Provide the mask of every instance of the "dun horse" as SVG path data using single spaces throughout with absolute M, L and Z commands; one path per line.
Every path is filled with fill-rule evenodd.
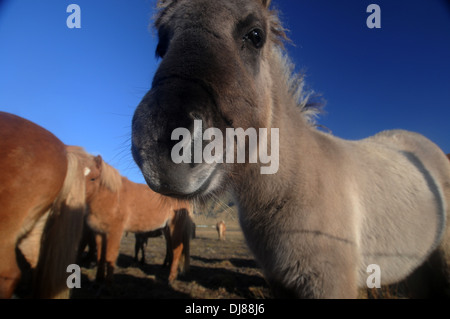
M 225 240 L 226 226 L 224 221 L 218 221 L 216 225 L 216 229 L 218 233 L 218 236 L 219 240 Z
M 98 253 L 97 281 L 105 280 L 105 270 L 107 281 L 112 281 L 115 265 L 119 252 L 121 238 L 124 231 L 138 233 L 156 230 L 168 226 L 166 237 L 169 255 L 170 268 L 169 281 L 176 279 L 178 271 L 178 266 L 183 267 L 185 272 L 189 270 L 189 247 L 191 224 L 191 214 L 192 210 L 190 202 L 168 198 L 154 192 L 145 185 L 132 182 L 120 175 L 118 171 L 106 163 L 99 156 L 96 157 L 97 167 L 101 172 L 100 178 L 89 181 L 94 191 L 87 194 L 87 202 L 89 206 L 87 222 L 90 228 L 100 235 L 97 245 Z M 184 265 L 179 262 L 184 256 Z
M 11 114 L 0 112 L 0 260 L 0 298 L 11 298 L 21 274 L 16 254 L 18 248 L 34 271 L 33 296 L 41 298 L 65 298 L 70 295 L 66 284 L 67 266 L 76 262 L 76 251 L 81 233 L 85 202 L 85 168 L 93 163 L 87 154 L 74 147 L 67 147 L 51 133 L 32 122 Z
M 358 287 L 366 287 L 368 265 L 377 264 L 381 270 L 381 284 L 388 284 L 402 280 L 432 257 L 442 263 L 434 272 L 448 277 L 448 249 L 449 239 L 448 224 L 450 197 L 450 162 L 437 146 L 421 135 L 401 130 L 383 132 L 360 141 L 347 141 L 318 130 L 313 123 L 315 112 L 308 101 L 301 77 L 292 74 L 293 68 L 282 47 L 285 34 L 277 14 L 269 8 L 270 0 L 196 0 L 174 1 L 158 1 L 159 10 L 155 22 L 159 38 L 156 52 L 162 59 L 153 79 L 152 87 L 136 109 L 132 124 L 132 153 L 150 187 L 157 192 L 173 197 L 202 199 L 215 196 L 229 185 L 238 203 L 240 223 L 249 246 L 277 297 L 350 298 L 357 296 Z M 261 138 L 257 150 L 266 143 L 271 150 L 279 150 L 279 170 L 274 174 L 261 174 L 266 163 L 260 158 L 255 165 L 247 159 L 255 150 L 249 150 L 244 163 L 229 164 L 227 149 L 223 147 L 223 158 L 201 162 L 173 161 L 173 152 L 180 151 L 175 128 L 183 128 L 185 152 L 195 147 L 196 138 L 203 135 L 203 142 L 214 140 L 204 148 L 204 154 L 214 146 L 218 156 L 222 150 L 216 145 L 225 145 L 212 138 L 211 128 L 219 129 L 225 137 L 226 128 L 241 128 L 249 134 L 251 128 L 264 128 L 270 133 L 266 138 Z M 278 129 L 279 140 L 273 139 L 273 129 Z M 198 130 L 198 120 L 202 123 L 203 133 Z

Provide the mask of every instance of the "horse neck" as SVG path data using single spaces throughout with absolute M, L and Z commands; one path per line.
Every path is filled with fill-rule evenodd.
M 115 191 L 111 191 L 107 186 L 101 185 L 95 194 L 94 194 L 88 199 L 88 203 L 90 208 L 90 214 L 95 215 L 100 220 L 106 219 L 107 220 L 113 216 L 115 216 L 118 210 L 119 206 L 119 192 Z
M 267 165 L 251 164 L 242 167 L 238 173 L 234 172 L 235 184 L 235 196 L 246 211 L 251 210 L 266 209 L 272 205 L 275 207 L 288 200 L 294 193 L 303 195 L 305 201 L 312 201 L 308 196 L 313 193 L 309 188 L 317 182 L 313 179 L 319 175 L 318 169 L 321 165 L 316 162 L 323 155 L 324 147 L 321 140 L 329 140 L 324 134 L 317 131 L 307 120 L 287 86 L 283 86 L 283 81 L 275 81 L 272 101 L 273 108 L 272 112 L 271 127 L 279 129 L 279 169 L 277 173 L 272 175 L 262 175 L 260 168 Z
M 124 208 L 133 204 L 134 204 L 135 209 L 140 210 L 148 214 L 153 213 L 161 215 L 168 214 L 172 207 L 176 201 L 169 198 L 163 196 L 157 193 L 152 190 L 146 185 L 133 182 L 127 179 L 123 179 L 122 185 L 122 189 L 120 193 L 121 201 L 121 205 L 125 206 Z

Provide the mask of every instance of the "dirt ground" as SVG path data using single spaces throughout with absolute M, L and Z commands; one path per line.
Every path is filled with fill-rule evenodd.
M 242 233 L 237 224 L 227 226 L 226 241 L 219 241 L 217 231 L 211 221 L 208 225 L 197 225 L 195 238 L 191 240 L 191 265 L 189 274 L 179 276 L 171 285 L 167 281 L 169 270 L 162 267 L 165 256 L 165 237 L 149 238 L 146 248 L 146 263 L 142 264 L 134 261 L 134 254 L 135 236 L 131 233 L 123 236 L 112 285 L 100 285 L 95 282 L 96 267 L 82 267 L 82 277 L 81 288 L 73 290 L 72 298 L 160 298 L 227 299 L 233 299 L 248 298 L 252 299 L 271 298 L 270 290 L 246 245 Z
M 190 269 L 189 273 L 181 275 L 172 283 L 168 284 L 169 268 L 162 266 L 166 251 L 165 237 L 149 238 L 145 249 L 146 257 L 145 263 L 134 262 L 135 237 L 133 233 L 124 234 L 122 238 L 119 256 L 117 260 L 113 284 L 98 284 L 95 279 L 97 269 L 95 265 L 82 265 L 81 288 L 73 289 L 71 299 L 78 299 L 226 299 L 271 299 L 272 295 L 260 269 L 246 245 L 243 235 L 238 223 L 235 209 L 227 206 L 225 210 L 215 209 L 222 212 L 212 217 L 205 214 L 196 215 L 194 219 L 196 226 L 196 237 L 190 241 Z M 410 298 L 407 294 L 403 293 L 404 288 L 400 285 L 394 285 L 378 289 L 362 289 L 359 293 L 359 299 L 386 299 Z M 31 279 L 29 275 L 23 277 L 23 282 L 16 291 L 17 298 L 27 298 L 30 289 Z M 218 220 L 224 220 L 227 226 L 226 241 L 220 241 L 215 226 Z
M 113 284 L 98 284 L 95 279 L 97 269 L 96 265 L 82 266 L 81 288 L 72 290 L 72 299 L 125 299 L 129 298 L 158 299 L 268 299 L 272 298 L 270 289 L 252 255 L 247 247 L 241 230 L 238 223 L 236 214 L 232 209 L 214 218 L 199 216 L 193 220 L 196 224 L 196 237 L 190 241 L 190 273 L 179 275 L 174 282 L 168 284 L 169 268 L 162 266 L 166 251 L 166 243 L 164 237 L 150 238 L 145 249 L 146 259 L 145 263 L 134 262 L 135 237 L 133 233 L 124 234 L 122 238 L 119 256 L 117 260 Z M 379 289 L 361 289 L 359 293 L 359 299 L 391 299 L 406 298 L 396 285 Z M 225 241 L 220 241 L 214 225 L 220 220 L 225 220 L 227 228 Z

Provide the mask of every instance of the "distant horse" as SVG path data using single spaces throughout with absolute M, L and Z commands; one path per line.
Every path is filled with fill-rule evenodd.
M 85 179 L 92 177 L 85 175 L 86 167 L 92 164 L 90 157 L 81 155 L 77 148 L 67 147 L 49 131 L 25 119 L 8 113 L 0 112 L 0 265 L 0 298 L 10 298 L 22 273 L 16 261 L 16 249 L 19 249 L 33 270 L 33 297 L 42 298 L 66 298 L 70 295 L 66 282 L 68 265 L 75 263 L 76 251 L 81 230 L 85 204 Z
M 164 230 L 163 229 L 159 229 L 154 231 L 144 232 L 135 233 L 135 262 L 139 262 L 138 255 L 140 250 L 141 252 L 141 258 L 140 262 L 145 264 L 145 247 L 148 243 L 148 239 L 162 236 L 164 234 Z M 168 254 L 166 252 L 166 257 L 163 264 L 166 265 L 167 258 Z
M 381 285 L 401 281 L 433 256 L 433 272 L 447 277 L 440 284 L 448 284 L 449 249 L 450 237 L 448 230 L 450 209 L 450 163 L 443 152 L 433 143 L 421 135 L 401 130 L 387 131 L 359 141 L 347 141 L 318 130 L 313 120 L 318 111 L 309 98 L 301 76 L 292 74 L 293 67 L 283 48 L 283 40 L 287 37 L 276 13 L 269 9 L 270 0 L 192 0 L 188 1 L 160 0 L 155 20 L 159 38 L 156 53 L 162 60 L 154 76 L 152 87 L 136 109 L 132 124 L 132 153 L 149 186 L 159 193 L 179 198 L 208 199 L 229 188 L 237 201 L 241 226 L 249 246 L 277 297 L 350 298 L 357 296 L 358 287 L 366 287 L 369 265 L 376 264 L 381 268 Z M 238 152 L 244 148 L 246 152 L 239 161 Z M 249 147 L 256 140 L 258 147 Z
M 219 240 L 225 240 L 225 236 L 226 228 L 225 222 L 223 220 L 218 222 L 217 221 L 216 227 L 217 233 L 218 231 L 218 236 Z
M 87 220 L 89 227 L 99 234 L 97 243 L 98 257 L 97 281 L 105 280 L 105 270 L 107 281 L 112 281 L 116 260 L 118 256 L 122 234 L 126 231 L 137 233 L 157 230 L 168 226 L 167 242 L 170 248 L 168 259 L 171 264 L 170 268 L 169 281 L 173 281 L 177 276 L 179 265 L 184 267 L 184 272 L 189 270 L 189 247 L 191 224 L 191 205 L 188 201 L 184 201 L 168 198 L 154 192 L 146 185 L 134 183 L 121 176 L 117 170 L 98 158 L 99 166 L 101 173 L 100 178 L 93 182 L 97 190 L 86 198 L 89 206 Z M 179 262 L 184 256 L 184 266 Z

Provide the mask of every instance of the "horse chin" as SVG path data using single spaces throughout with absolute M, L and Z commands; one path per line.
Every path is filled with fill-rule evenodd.
M 200 172 L 196 172 L 189 175 L 181 173 L 172 172 L 169 174 L 162 174 L 161 171 L 154 171 L 148 166 L 144 164 L 141 169 L 144 177 L 148 185 L 152 190 L 165 196 L 181 199 L 195 199 L 205 197 L 216 190 L 220 186 L 222 178 L 222 174 L 217 165 L 211 166 L 204 166 Z

